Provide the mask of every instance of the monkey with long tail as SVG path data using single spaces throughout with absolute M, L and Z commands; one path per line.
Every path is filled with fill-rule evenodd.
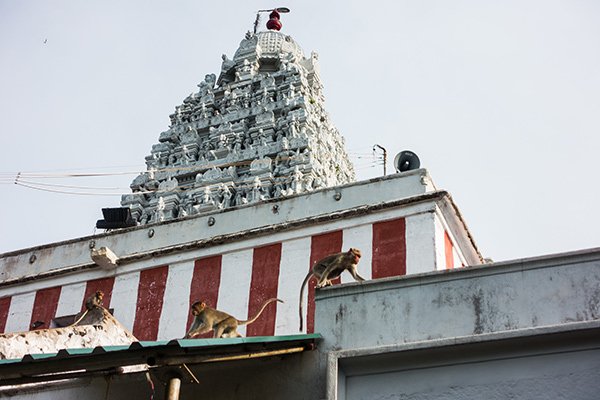
M 337 253 L 326 257 L 316 262 L 312 269 L 307 274 L 302 283 L 300 291 L 299 308 L 300 326 L 299 330 L 303 331 L 303 294 L 304 288 L 310 278 L 314 275 L 318 280 L 316 288 L 319 288 L 332 285 L 332 280 L 340 276 L 343 271 L 347 270 L 357 282 L 366 280 L 357 273 L 357 265 L 361 256 L 361 251 L 355 248 L 351 248 L 346 252 Z
M 282 299 L 272 298 L 265 302 L 259 312 L 253 318 L 246 320 L 239 320 L 227 313 L 207 306 L 205 302 L 198 301 L 191 305 L 191 311 L 194 316 L 193 323 L 184 338 L 190 338 L 214 330 L 214 338 L 241 337 L 237 330 L 238 326 L 250 324 L 256 321 L 260 316 L 266 307 L 271 303 L 276 301 L 283 303 Z

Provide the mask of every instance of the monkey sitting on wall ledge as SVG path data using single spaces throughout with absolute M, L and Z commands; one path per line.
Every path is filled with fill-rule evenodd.
M 192 325 L 183 339 L 187 339 L 214 330 L 214 338 L 243 337 L 237 331 L 238 326 L 253 323 L 263 312 L 267 305 L 275 301 L 283 303 L 281 299 L 273 298 L 266 301 L 258 313 L 251 319 L 243 321 L 237 319 L 229 314 L 209 307 L 203 302 L 199 301 L 194 303 L 191 308 L 194 319 Z
M 346 252 L 337 253 L 326 257 L 316 262 L 312 269 L 307 275 L 302 283 L 300 291 L 299 309 L 300 323 L 300 331 L 303 331 L 303 294 L 304 288 L 311 276 L 315 276 L 318 280 L 316 288 L 319 288 L 332 285 L 332 280 L 340 276 L 343 271 L 347 270 L 357 282 L 366 280 L 357 273 L 357 265 L 361 256 L 360 250 L 355 248 L 351 248 Z
M 85 304 L 86 310 L 82 313 L 76 317 L 76 319 L 74 323 L 70 325 L 72 327 L 78 325 L 88 313 L 90 311 L 98 307 L 103 308 L 102 304 L 103 302 L 104 293 L 98 289 L 96 292 L 87 298 Z

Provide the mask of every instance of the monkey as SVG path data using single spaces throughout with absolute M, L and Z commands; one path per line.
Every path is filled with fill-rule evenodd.
M 192 304 L 191 311 L 194 316 L 192 325 L 184 337 L 186 339 L 214 330 L 213 338 L 242 337 L 237 331 L 238 326 L 253 323 L 263 312 L 267 305 L 275 301 L 283 303 L 282 299 L 272 298 L 265 302 L 259 312 L 252 318 L 244 321 L 239 320 L 227 313 L 208 307 L 205 302 L 199 301 Z
M 341 252 L 326 257 L 316 262 L 303 280 L 300 291 L 299 309 L 300 323 L 300 331 L 303 331 L 303 294 L 304 288 L 311 276 L 315 276 L 318 280 L 316 288 L 319 288 L 332 285 L 332 280 L 340 276 L 343 271 L 347 270 L 357 282 L 366 280 L 357 273 L 357 265 L 361 256 L 360 250 L 355 248 L 351 248 L 346 252 Z
M 94 294 L 87 298 L 85 304 L 87 310 L 90 310 L 96 307 L 102 307 L 104 294 L 101 290 L 97 290 Z
M 91 310 L 97 307 L 102 307 L 103 300 L 104 294 L 102 291 L 98 290 L 86 299 L 85 305 L 86 309 L 80 317 L 72 324 L 69 326 L 74 326 L 78 324 L 87 314 Z

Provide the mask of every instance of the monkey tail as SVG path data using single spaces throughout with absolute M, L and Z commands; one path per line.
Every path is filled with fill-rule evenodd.
M 83 313 L 75 322 L 68 326 L 68 327 L 72 327 L 77 325 L 81 321 L 82 321 L 89 311 L 95 308 L 100 308 L 104 310 L 106 310 L 107 309 L 102 306 L 97 305 L 90 308 L 86 308 L 86 309 Z
M 72 327 L 77 325 L 87 314 L 89 310 L 90 309 L 86 309 L 84 313 L 72 324 L 67 327 Z
M 251 319 L 242 321 L 243 320 L 238 320 L 237 319 L 238 325 L 244 325 L 252 323 L 257 319 L 259 318 L 259 317 L 267 306 L 271 303 L 275 301 L 277 301 L 283 303 L 283 300 L 281 300 L 277 298 L 271 298 L 265 302 L 259 312 L 252 318 Z
M 299 302 L 299 313 L 300 323 L 299 330 L 302 331 L 303 329 L 303 294 L 304 288 L 306 285 L 312 274 L 312 270 L 311 269 L 304 279 L 301 286 Z

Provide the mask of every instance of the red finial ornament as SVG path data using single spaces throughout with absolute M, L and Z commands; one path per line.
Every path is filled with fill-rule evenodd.
M 266 25 L 267 29 L 280 31 L 279 30 L 281 29 L 282 25 L 280 21 L 280 15 L 278 11 L 274 10 L 270 13 L 269 18 L 271 18 L 267 21 Z

